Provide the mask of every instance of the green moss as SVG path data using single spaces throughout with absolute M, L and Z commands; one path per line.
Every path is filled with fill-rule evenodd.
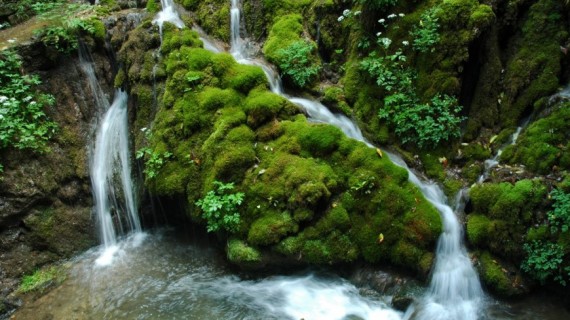
M 229 43 L 230 37 L 230 7 L 231 3 L 230 1 L 216 0 L 203 0 L 199 1 L 191 0 L 186 0 L 182 2 L 186 7 L 195 12 L 197 17 L 198 23 L 207 33 L 213 37 Z
M 497 293 L 503 296 L 510 296 L 514 290 L 511 282 L 506 271 L 488 252 L 484 252 L 480 257 L 480 261 L 481 265 L 480 268 L 482 272 L 480 274 L 482 279 L 485 284 L 493 289 Z
M 38 291 L 41 292 L 50 286 L 58 285 L 64 281 L 66 277 L 66 273 L 64 268 L 60 266 L 51 266 L 38 270 L 30 275 L 24 276 L 20 285 L 18 291 L 22 293 L 26 293 L 34 291 Z
M 156 1 L 157 0 L 148 0 L 146 5 L 146 9 L 148 13 L 154 14 L 158 12 L 159 11 L 159 7 Z
M 520 137 L 516 145 L 508 147 L 501 156 L 501 160 L 505 160 L 511 163 L 518 163 L 523 164 L 530 170 L 542 174 L 550 173 L 554 167 L 570 169 L 567 159 L 570 154 L 570 149 L 566 148 L 570 137 L 570 108 L 566 106 L 555 111 L 547 117 L 538 120 L 530 125 L 523 133 Z
M 425 252 L 412 244 L 404 240 L 400 240 L 393 249 L 391 254 L 392 262 L 397 265 L 406 267 L 413 266 L 419 266 L 422 260 L 422 258 Z
M 27 227 L 33 231 L 38 237 L 44 240 L 44 241 L 53 237 L 54 227 L 54 223 L 56 223 L 54 215 L 55 215 L 55 211 L 50 208 L 46 208 L 37 214 L 29 215 L 24 221 Z
M 213 111 L 227 107 L 231 107 L 239 105 L 241 98 L 237 92 L 231 89 L 222 89 L 214 87 L 207 87 L 199 93 L 197 100 L 198 100 L 202 109 L 206 111 Z
M 165 55 L 184 46 L 189 47 L 202 47 L 203 45 L 197 32 L 191 29 L 187 28 L 179 29 L 173 25 L 166 22 L 163 27 L 163 36 L 161 48 L 161 52 Z
M 492 8 L 488 5 L 484 4 L 480 4 L 475 11 L 473 11 L 469 19 L 469 24 L 474 27 L 479 28 L 484 28 L 490 25 L 495 19 L 495 15 Z
M 263 47 L 263 52 L 266 58 L 270 61 L 276 63 L 279 61 L 278 51 L 286 48 L 296 41 L 301 40 L 300 36 L 303 30 L 302 21 L 302 16 L 298 14 L 290 14 L 281 17 L 277 20 L 270 30 L 268 38 Z
M 256 249 L 248 245 L 244 242 L 238 239 L 233 239 L 228 241 L 227 248 L 227 254 L 228 260 L 232 262 L 241 264 L 246 263 L 251 263 L 260 262 L 262 257 L 261 253 Z
M 123 85 L 125 81 L 126 76 L 124 71 L 123 69 L 119 69 L 119 70 L 116 76 L 115 75 L 114 86 L 116 88 L 121 88 Z
M 472 143 L 461 148 L 463 156 L 467 159 L 472 160 L 483 161 L 487 159 L 491 158 L 491 150 L 485 147 L 478 143 Z
M 338 148 L 339 142 L 343 138 L 343 133 L 337 128 L 331 125 L 319 125 L 317 126 L 311 126 L 303 130 L 299 134 L 299 142 L 304 150 L 308 150 L 312 155 L 319 156 L 326 156 L 333 152 Z
M 298 227 L 287 211 L 282 213 L 269 214 L 254 221 L 251 226 L 248 233 L 248 242 L 249 242 L 255 245 L 270 245 L 278 242 L 290 233 L 298 232 Z
M 485 242 L 489 236 L 493 236 L 489 234 L 491 223 L 489 219 L 485 216 L 481 215 L 472 214 L 468 216 L 466 230 L 468 239 L 471 244 L 476 246 Z
M 531 111 L 534 105 L 535 101 L 554 92 L 559 84 L 558 75 L 561 69 L 561 56 L 552 53 L 559 49 L 560 44 L 567 38 L 567 32 L 562 25 L 562 15 L 554 13 L 562 10 L 560 1 L 540 0 L 531 5 L 522 25 L 520 38 L 515 43 L 516 53 L 507 61 L 504 81 L 505 85 L 505 102 L 501 105 L 500 114 L 501 122 L 507 126 L 513 126 L 517 124 L 523 113 Z
M 487 183 L 473 187 L 470 193 L 474 211 L 473 217 L 468 220 L 467 230 L 470 241 L 479 246 L 488 248 L 491 253 L 512 259 L 519 259 L 523 256 L 522 241 L 527 233 L 527 225 L 533 222 L 535 211 L 540 208 L 546 195 L 546 188 L 537 180 L 522 180 L 513 185 L 509 183 L 492 184 Z
M 232 88 L 245 94 L 249 93 L 252 89 L 259 86 L 263 87 L 267 87 L 267 79 L 263 71 L 260 67 L 247 65 L 235 64 L 227 71 L 221 85 Z
M 247 122 L 251 127 L 255 128 L 268 121 L 276 117 L 288 102 L 283 97 L 265 90 L 255 90 L 250 93 L 245 101 L 244 109 L 247 115 Z
M 533 241 L 541 241 L 549 239 L 550 233 L 547 226 L 540 226 L 536 228 L 530 228 L 526 237 L 526 242 L 529 243 Z
M 94 39 L 100 43 L 104 43 L 105 42 L 106 34 L 106 30 L 105 26 L 102 21 L 96 18 L 93 18 L 89 20 L 89 24 L 91 25 L 94 30 L 91 34 L 94 38 Z

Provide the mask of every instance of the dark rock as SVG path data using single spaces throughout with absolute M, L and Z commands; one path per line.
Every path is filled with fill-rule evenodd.
M 391 306 L 397 310 L 404 311 L 414 302 L 414 298 L 413 298 L 409 296 L 398 296 L 400 295 L 392 297 Z

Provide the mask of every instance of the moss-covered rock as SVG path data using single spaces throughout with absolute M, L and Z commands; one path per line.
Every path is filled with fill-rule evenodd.
M 470 193 L 474 212 L 468 215 L 467 229 L 468 241 L 475 246 L 488 249 L 492 253 L 511 261 L 520 261 L 523 256 L 522 245 L 529 225 L 538 220 L 536 216 L 536 210 L 541 207 L 546 195 L 546 188 L 539 180 L 521 180 L 514 184 L 506 183 L 493 184 L 486 183 L 473 187 Z
M 526 283 L 517 269 L 503 263 L 499 259 L 495 258 L 490 254 L 485 251 L 478 255 L 478 270 L 483 284 L 494 293 L 504 297 L 520 296 L 527 293 L 529 289 L 528 284 Z
M 530 125 L 522 134 L 516 145 L 507 147 L 501 155 L 501 160 L 505 160 L 513 164 L 524 164 L 528 169 L 541 174 L 546 174 L 554 171 L 570 169 L 570 130 L 570 110 L 568 103 L 560 107 L 547 117 L 538 120 Z
M 242 265 L 246 265 L 253 264 L 261 262 L 261 258 L 262 256 L 260 252 L 254 248 L 248 245 L 244 242 L 240 240 L 236 239 L 230 239 L 227 244 L 227 254 L 228 260 L 234 263 Z

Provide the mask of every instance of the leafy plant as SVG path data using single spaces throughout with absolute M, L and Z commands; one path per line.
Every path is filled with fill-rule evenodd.
M 550 194 L 551 199 L 554 201 L 552 207 L 554 208 L 547 215 L 550 225 L 552 234 L 559 231 L 563 232 L 567 232 L 570 228 L 570 195 L 558 189 L 554 189 Z
M 402 143 L 415 142 L 419 147 L 434 146 L 443 140 L 448 140 L 460 136 L 460 124 L 463 118 L 456 115 L 462 110 L 456 98 L 446 95 L 438 95 L 432 98 L 431 103 L 420 103 L 417 97 L 413 95 L 407 95 L 403 93 L 396 93 L 385 98 L 384 103 L 384 108 L 380 109 L 378 114 L 381 119 L 384 119 L 395 127 L 395 131 L 402 139 Z
M 208 192 L 205 197 L 197 201 L 195 204 L 203 210 L 202 216 L 207 222 L 207 232 L 214 232 L 223 229 L 229 232 L 236 232 L 240 222 L 240 215 L 237 210 L 238 206 L 242 204 L 244 197 L 244 193 L 230 193 L 229 191 L 234 190 L 234 183 L 229 183 L 225 184 L 218 181 L 214 181 L 216 189 Z
M 304 87 L 320 70 L 320 66 L 311 59 L 313 50 L 315 49 L 315 46 L 309 42 L 301 40 L 292 43 L 291 45 L 283 49 L 277 50 L 278 64 L 281 70 L 292 79 L 294 84 L 300 87 Z
M 45 45 L 53 47 L 60 52 L 67 54 L 77 49 L 78 44 L 77 37 L 82 33 L 95 35 L 96 29 L 91 19 L 95 16 L 91 6 L 86 4 L 82 4 L 62 2 L 55 2 L 48 4 L 35 4 L 33 8 L 40 12 L 39 17 L 44 20 L 51 22 L 51 24 L 41 29 L 36 30 L 35 33 Z
M 458 103 L 456 98 L 447 95 L 435 94 L 429 102 L 422 101 L 418 95 L 415 85 L 416 74 L 407 64 L 407 58 L 404 52 L 405 47 L 409 46 L 409 42 L 405 40 L 401 43 L 403 47 L 396 47 L 390 38 L 383 37 L 379 31 L 377 42 L 379 48 L 378 52 L 372 52 L 360 62 L 360 69 L 366 72 L 375 80 L 377 85 L 385 90 L 384 106 L 378 112 L 378 116 L 394 128 L 395 133 L 401 138 L 403 143 L 413 142 L 420 147 L 435 146 L 444 140 L 460 136 L 460 123 L 465 119 L 458 115 L 462 108 Z M 402 15 L 391 14 L 386 18 L 377 21 L 387 28 L 388 24 L 387 20 L 394 19 Z
M 145 167 L 143 171 L 148 178 L 151 179 L 155 178 L 158 174 L 160 170 L 167 160 L 172 157 L 172 153 L 167 151 L 162 153 L 153 150 L 148 147 L 144 147 L 136 151 L 136 159 L 145 158 Z
M 413 28 L 413 29 L 410 33 L 413 39 L 412 45 L 414 49 L 420 52 L 426 52 L 430 51 L 432 52 L 435 50 L 434 45 L 438 43 L 440 38 L 438 31 L 439 27 L 438 21 L 437 14 L 440 9 L 438 7 L 434 7 L 424 12 L 421 16 L 419 24 Z
M 564 275 L 560 273 L 564 254 L 563 248 L 559 245 L 555 243 L 538 241 L 533 241 L 522 246 L 528 256 L 523 262 L 521 266 L 522 270 L 530 274 L 534 278 L 538 280 L 542 283 L 551 278 L 563 285 L 566 285 L 565 276 Z M 566 276 L 570 276 L 570 267 L 567 267 L 563 270 L 568 273 Z
M 45 151 L 45 143 L 56 131 L 57 125 L 48 119 L 43 109 L 54 104 L 55 98 L 51 95 L 40 92 L 35 88 L 42 83 L 37 75 L 27 75 L 22 73 L 21 68 L 22 63 L 21 59 L 15 52 L 7 50 L 0 53 L 0 89 L 0 148 L 14 147 L 18 149 L 31 149 L 37 151 Z

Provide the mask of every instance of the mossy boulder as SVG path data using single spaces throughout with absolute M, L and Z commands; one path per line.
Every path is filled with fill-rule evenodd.
M 569 104 L 564 104 L 545 118 L 540 119 L 533 123 L 523 132 L 516 145 L 510 146 L 506 148 L 501 156 L 501 160 L 505 160 L 512 164 L 522 164 L 530 170 L 540 174 L 546 174 L 555 171 L 570 169 L 570 111 Z
M 473 212 L 468 215 L 467 226 L 468 241 L 474 246 L 487 249 L 492 253 L 514 262 L 520 261 L 524 254 L 522 249 L 523 241 L 527 232 L 528 225 L 538 220 L 536 216 L 538 209 L 542 207 L 546 194 L 546 188 L 539 180 L 522 180 L 513 184 L 504 182 L 496 184 L 486 183 L 473 187 L 470 192 L 473 208 Z
M 149 105 L 147 79 L 124 77 L 127 82 L 145 102 L 135 116 L 153 120 L 145 126 L 153 133 L 140 141 L 154 152 L 168 154 L 154 179 L 146 178 L 145 183 L 152 195 L 169 199 L 186 199 L 187 213 L 195 222 L 203 223 L 199 209 L 194 203 L 211 190 L 216 180 L 235 184 L 235 192 L 244 192 L 244 203 L 239 207 L 240 223 L 234 232 L 218 236 L 231 238 L 228 247 L 228 259 L 237 264 L 265 265 L 276 252 L 283 259 L 297 263 L 314 264 L 331 264 L 354 261 L 361 258 L 372 263 L 392 263 L 426 275 L 433 261 L 433 251 L 441 229 L 441 220 L 437 211 L 408 180 L 407 171 L 397 166 L 365 144 L 348 138 L 339 129 L 329 125 L 309 122 L 296 106 L 282 97 L 269 92 L 265 76 L 259 67 L 238 64 L 230 55 L 213 53 L 202 49 L 191 32 L 171 29 L 167 46 L 163 46 L 163 58 L 157 63 L 164 69 L 164 77 L 159 82 L 156 102 Z M 140 60 L 132 60 L 133 64 L 145 64 Z M 140 126 L 145 121 L 136 119 Z
M 481 253 L 476 253 L 478 259 L 476 265 L 483 284 L 494 293 L 503 297 L 510 297 L 521 296 L 529 292 L 530 286 L 524 279 L 517 268 L 502 262 L 497 258 L 493 257 L 489 252 L 485 251 Z

